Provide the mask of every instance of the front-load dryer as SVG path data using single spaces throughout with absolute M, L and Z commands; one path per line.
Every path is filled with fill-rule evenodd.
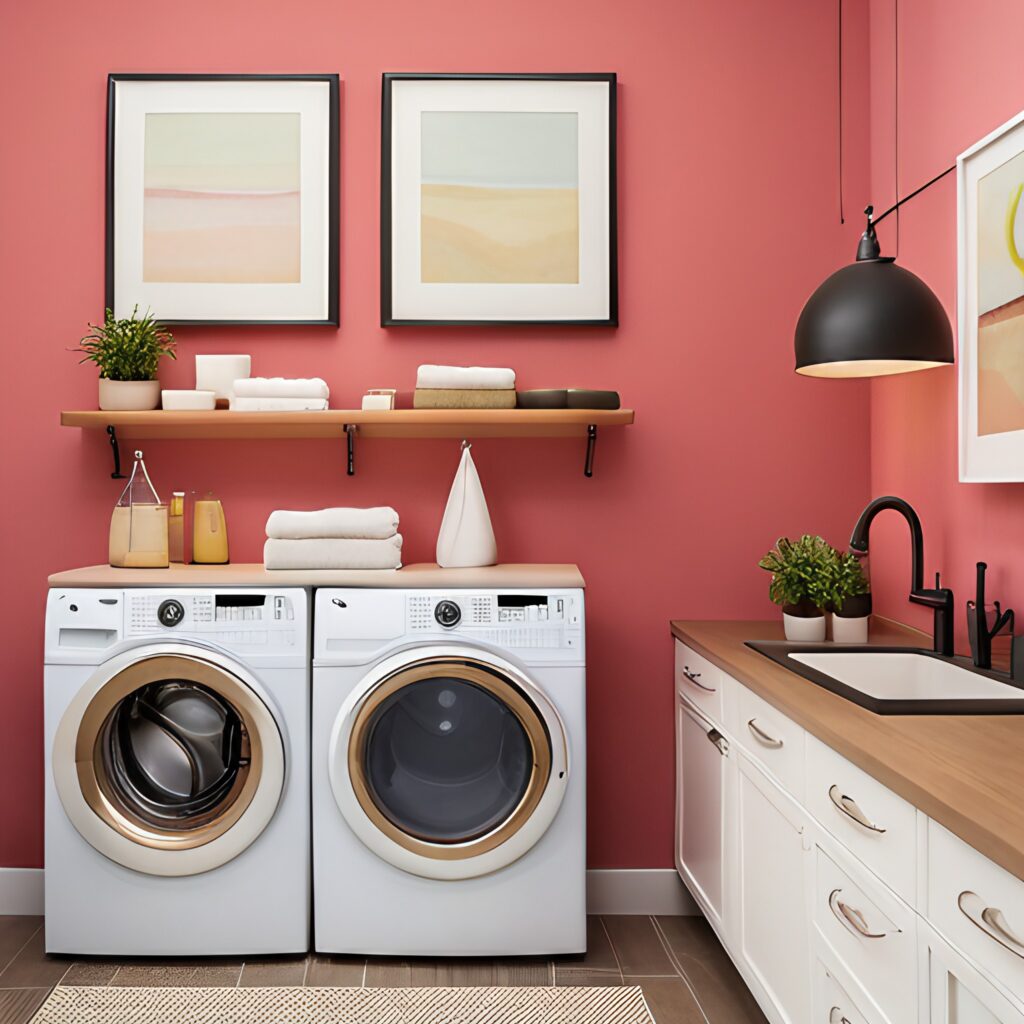
M 46 946 L 49 952 L 110 955 L 193 955 L 302 952 L 309 947 L 309 622 L 307 593 L 300 588 L 132 589 L 52 589 L 47 600 L 45 686 L 45 871 Z
M 403 955 L 501 955 L 575 953 L 585 951 L 585 676 L 583 590 L 577 589 L 525 591 L 320 589 L 315 599 L 312 755 L 315 949 L 328 952 Z

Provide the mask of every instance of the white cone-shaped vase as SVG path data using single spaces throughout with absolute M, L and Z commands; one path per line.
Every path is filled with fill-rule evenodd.
M 467 445 L 463 451 L 444 513 L 437 542 L 436 557 L 438 565 L 445 568 L 489 566 L 497 563 L 497 547 L 486 501 L 475 465 Z

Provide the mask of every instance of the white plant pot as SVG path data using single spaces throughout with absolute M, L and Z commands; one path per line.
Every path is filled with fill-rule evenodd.
M 823 642 L 826 637 L 826 619 L 824 615 L 809 617 L 794 616 L 783 612 L 784 630 L 786 639 L 795 642 Z
M 868 632 L 869 616 L 849 617 L 833 614 L 832 619 L 832 638 L 834 642 L 846 644 L 857 644 L 868 643 Z
M 143 411 L 156 409 L 159 405 L 161 388 L 159 380 L 137 381 L 119 381 L 102 378 L 98 380 L 98 402 L 100 411 L 126 411 L 130 410 Z

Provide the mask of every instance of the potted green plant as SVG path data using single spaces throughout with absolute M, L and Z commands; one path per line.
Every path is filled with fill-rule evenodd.
M 825 641 L 826 623 L 824 610 L 831 598 L 832 564 L 835 558 L 835 551 L 822 537 L 813 535 L 803 535 L 798 539 L 780 538 L 774 547 L 757 564 L 773 575 L 768 589 L 771 600 L 782 607 L 785 637 L 793 641 Z
M 107 308 L 102 325 L 89 324 L 91 331 L 81 339 L 80 347 L 74 350 L 85 354 L 80 363 L 93 362 L 99 370 L 98 401 L 100 410 L 148 410 L 157 408 L 160 398 L 160 383 L 156 378 L 161 357 L 167 356 L 175 360 L 175 343 L 172 335 L 159 325 L 150 312 L 139 318 L 137 305 L 129 318 L 115 319 L 111 310 Z
M 868 624 L 871 607 L 870 587 L 860 560 L 851 552 L 836 552 L 831 569 L 830 595 L 829 606 L 832 612 L 832 639 L 838 643 L 866 643 L 868 636 Z

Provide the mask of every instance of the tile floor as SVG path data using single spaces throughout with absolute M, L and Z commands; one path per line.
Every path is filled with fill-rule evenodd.
M 658 1024 L 766 1024 L 765 1019 L 703 917 L 612 916 L 588 918 L 588 952 L 584 957 L 554 959 L 410 960 L 325 956 L 259 958 L 252 960 L 221 958 L 164 961 L 144 959 L 85 959 L 47 956 L 44 951 L 43 921 L 36 917 L 0 917 L 0 1024 L 26 1024 L 54 985 L 298 986 L 543 985 L 640 985 Z

